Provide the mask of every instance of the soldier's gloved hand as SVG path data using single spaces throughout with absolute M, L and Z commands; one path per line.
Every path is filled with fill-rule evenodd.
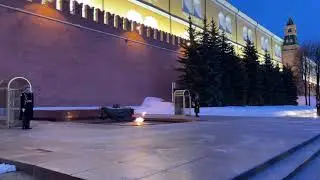
M 23 113 L 25 110 L 25 108 L 22 108 Z

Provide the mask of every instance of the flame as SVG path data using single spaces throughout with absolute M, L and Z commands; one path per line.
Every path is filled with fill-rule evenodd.
M 141 126 L 142 126 L 144 122 L 144 118 L 140 117 L 136 118 L 135 121 L 136 125 Z

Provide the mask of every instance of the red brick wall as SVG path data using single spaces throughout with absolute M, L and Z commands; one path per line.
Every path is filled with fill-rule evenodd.
M 176 80 L 177 75 L 174 68 L 178 54 L 173 52 L 132 42 L 79 28 L 3 7 L 0 8 L 0 79 L 21 76 L 28 78 L 33 84 L 36 106 L 76 106 L 99 105 L 110 105 L 116 103 L 124 105 L 136 105 L 141 103 L 145 96 L 161 97 L 170 100 L 171 82 Z M 24 1 L 19 0 L 0 0 L 0 4 L 9 3 L 9 5 L 69 22 L 78 23 L 84 20 L 70 18 L 57 11 L 34 4 L 28 4 Z M 103 27 L 109 32 L 125 36 L 140 41 L 176 50 L 177 47 L 153 40 L 147 40 L 132 32 L 125 33 L 111 28 Z M 87 26 L 92 26 L 88 22 Z

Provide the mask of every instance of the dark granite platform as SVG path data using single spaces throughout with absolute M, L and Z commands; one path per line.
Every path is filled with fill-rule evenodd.
M 229 179 L 314 136 L 320 132 L 320 122 L 314 119 L 270 118 L 235 118 L 224 117 L 186 123 L 161 124 L 153 126 L 121 126 L 114 124 L 89 124 L 65 122 L 32 122 L 33 129 L 29 131 L 23 131 L 19 129 L 1 129 L 0 148 L 0 157 L 37 166 L 83 179 L 148 179 L 152 180 L 159 179 Z

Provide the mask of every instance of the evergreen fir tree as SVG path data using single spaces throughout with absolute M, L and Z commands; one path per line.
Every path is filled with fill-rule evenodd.
M 243 77 L 240 61 L 238 57 L 236 56 L 233 45 L 230 44 L 227 40 L 224 33 L 222 33 L 221 40 L 222 38 L 221 46 L 222 68 L 222 85 L 223 99 L 224 105 L 240 105 L 242 101 L 242 95 L 243 83 L 241 79 L 242 75 Z
M 222 66 L 221 45 L 221 39 L 217 28 L 215 23 L 213 19 L 212 18 L 210 25 L 210 27 L 208 39 L 208 49 L 209 51 L 208 56 L 209 62 L 208 60 L 209 74 L 209 79 L 210 83 L 208 84 L 209 88 L 209 89 L 212 93 L 211 105 L 214 106 L 221 106 L 223 102 L 222 101 L 222 91 L 221 87 L 222 79 L 222 70 L 221 66 Z
M 273 77 L 274 81 L 273 82 L 273 100 L 272 104 L 275 105 L 284 105 L 285 103 L 285 93 L 283 79 L 282 72 L 280 70 L 279 64 L 277 64 L 274 70 Z
M 212 81 L 212 77 L 211 79 L 212 73 L 211 66 L 214 54 L 212 54 L 211 41 L 210 33 L 208 30 L 208 26 L 206 18 L 206 16 L 203 21 L 203 29 L 199 34 L 199 39 L 197 51 L 198 55 L 199 56 L 197 65 L 198 65 L 197 69 L 199 73 L 198 76 L 198 94 L 199 94 L 202 106 L 210 106 L 217 105 L 217 101 L 218 101 L 215 97 L 215 96 L 218 92 L 216 91 L 219 91 L 215 88 L 218 82 L 214 81 Z
M 242 58 L 241 59 L 239 55 L 236 55 L 236 58 L 238 63 L 237 70 L 238 74 L 235 78 L 237 83 L 234 85 L 235 91 L 235 99 L 236 97 L 235 105 L 242 105 L 240 106 L 246 105 L 245 98 L 247 97 L 245 96 L 246 90 L 245 86 L 246 84 L 246 73 L 245 64 Z
M 253 44 L 250 40 L 247 40 L 246 45 L 244 49 L 244 57 L 243 57 L 245 72 L 245 101 L 247 105 L 261 105 L 262 101 L 262 88 L 263 90 L 262 84 L 261 73 L 262 69 L 259 64 L 257 52 Z
M 289 105 L 297 105 L 297 88 L 294 82 L 294 78 L 293 73 L 288 65 L 283 67 L 282 77 L 282 81 L 284 88 L 285 93 L 284 104 Z
M 278 80 L 274 79 L 275 68 L 273 66 L 270 55 L 268 52 L 265 52 L 263 70 L 263 99 L 264 105 L 271 105 L 273 104 L 273 100 L 274 94 L 273 96 L 274 88 L 274 84 L 273 86 L 274 81 L 279 81 L 279 78 Z
M 181 55 L 178 60 L 179 64 L 179 67 L 175 69 L 180 73 L 180 74 L 178 82 L 181 88 L 190 90 L 193 94 L 198 93 L 200 93 L 199 86 L 201 79 L 199 81 L 200 75 L 200 73 L 198 69 L 199 57 L 197 50 L 199 45 L 196 40 L 197 36 L 197 35 L 193 26 L 192 25 L 191 17 L 189 17 L 189 25 L 187 30 L 189 38 L 186 42 L 181 42 L 181 46 L 183 50 Z

